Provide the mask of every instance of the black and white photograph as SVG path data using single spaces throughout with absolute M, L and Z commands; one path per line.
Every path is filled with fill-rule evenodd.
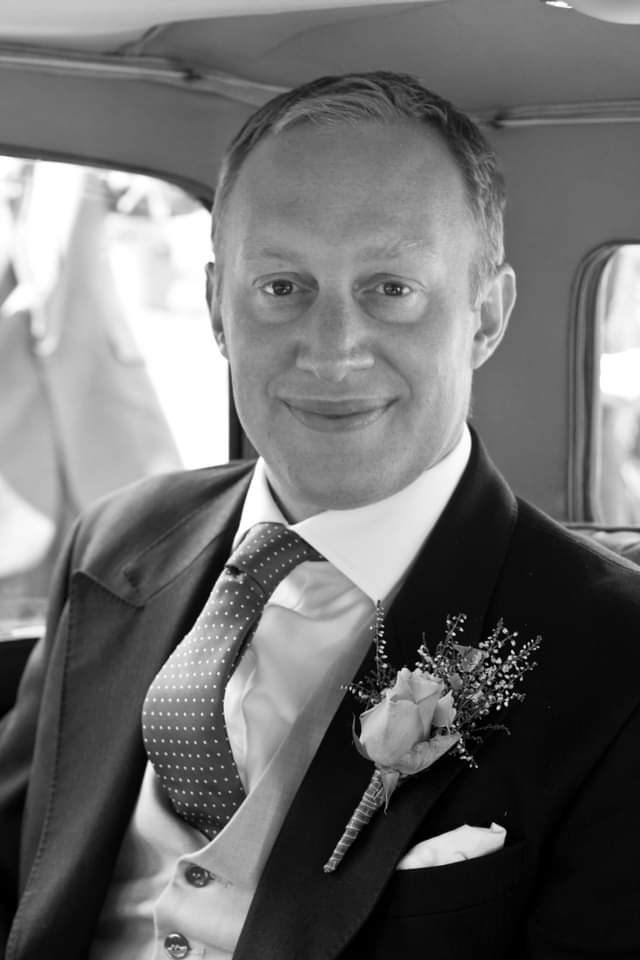
M 4 0 L 0 5 L 0 959 L 5 960 L 640 960 L 640 0 L 108 0 Z

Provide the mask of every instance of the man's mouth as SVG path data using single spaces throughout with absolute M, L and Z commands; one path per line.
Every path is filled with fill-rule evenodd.
M 347 398 L 338 400 L 282 398 L 282 401 L 294 418 L 307 427 L 323 432 L 345 432 L 364 428 L 374 423 L 386 413 L 394 401 L 387 398 Z

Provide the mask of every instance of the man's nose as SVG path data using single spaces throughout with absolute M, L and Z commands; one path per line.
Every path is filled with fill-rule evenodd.
M 321 380 L 339 382 L 346 378 L 349 373 L 367 369 L 374 365 L 370 328 L 366 316 L 362 315 L 356 302 L 349 295 L 337 296 L 318 297 L 306 316 L 296 362 L 297 368 L 311 373 Z

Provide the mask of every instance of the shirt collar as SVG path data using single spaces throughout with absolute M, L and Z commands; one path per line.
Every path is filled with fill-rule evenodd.
M 288 524 L 272 497 L 268 483 L 266 466 L 261 457 L 257 462 L 244 504 L 234 546 L 253 524 L 265 521 L 283 523 L 293 529 L 375 602 L 388 602 L 442 513 L 464 471 L 471 449 L 471 437 L 466 424 L 459 441 L 450 453 L 405 488 L 385 499 L 354 509 L 325 511 L 294 524 Z

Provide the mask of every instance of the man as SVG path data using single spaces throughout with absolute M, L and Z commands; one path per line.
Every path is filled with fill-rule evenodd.
M 2 867 L 9 959 L 195 957 L 273 960 L 335 958 L 628 958 L 640 955 L 637 864 L 640 860 L 638 748 L 640 579 L 630 566 L 575 539 L 511 493 L 466 425 L 473 372 L 491 356 L 504 334 L 515 296 L 514 277 L 502 254 L 502 182 L 493 153 L 470 121 L 410 77 L 379 73 L 318 80 L 273 101 L 252 117 L 231 145 L 219 182 L 214 212 L 215 266 L 209 268 L 209 298 L 215 337 L 230 362 L 238 414 L 261 457 L 256 466 L 240 464 L 148 481 L 96 507 L 80 524 L 60 568 L 52 600 L 48 637 L 28 668 L 16 711 L 5 726 L 2 747 Z M 392 672 L 414 664 L 424 638 L 432 649 L 444 635 L 447 615 L 467 614 L 463 643 L 476 648 L 500 619 L 524 641 L 541 636 L 536 667 L 524 677 L 525 699 L 485 722 L 509 729 L 484 729 L 473 769 L 451 751 L 397 787 L 385 812 L 376 812 L 331 874 L 324 869 L 372 776 L 373 766 L 353 745 L 352 724 L 361 709 L 344 686 L 367 672 L 377 602 L 386 613 L 384 638 Z M 265 590 L 259 571 L 246 572 L 248 553 L 275 579 Z M 473 845 L 449 837 L 466 823 Z M 297 566 L 284 566 L 293 542 Z

